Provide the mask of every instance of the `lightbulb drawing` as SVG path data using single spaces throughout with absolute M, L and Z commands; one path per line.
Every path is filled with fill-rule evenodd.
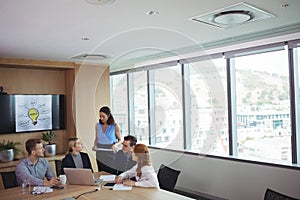
M 36 108 L 32 108 L 28 110 L 28 115 L 31 120 L 32 120 L 32 124 L 35 125 L 37 124 L 37 120 L 39 116 L 39 113 L 37 109 Z

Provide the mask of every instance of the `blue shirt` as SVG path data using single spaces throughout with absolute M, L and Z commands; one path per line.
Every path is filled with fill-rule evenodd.
M 116 126 L 115 124 L 111 125 L 108 125 L 108 126 L 104 133 L 102 133 L 102 124 L 100 123 L 98 123 L 98 143 L 101 144 L 115 144 L 113 143 L 117 142 L 117 138 L 115 128 L 116 130 Z
M 25 179 L 29 182 L 30 185 L 39 185 L 39 186 L 43 185 L 45 176 L 46 177 L 48 181 L 49 180 L 55 176 L 52 170 L 48 161 L 44 158 L 39 158 L 37 162 L 34 165 L 28 157 L 24 159 L 16 166 L 16 170 L 15 172 L 18 184 L 19 186 L 23 183 Z

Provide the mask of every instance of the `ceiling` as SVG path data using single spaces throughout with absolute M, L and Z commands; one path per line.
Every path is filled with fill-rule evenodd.
M 79 62 L 106 63 L 111 65 L 111 71 L 117 71 L 131 67 L 135 63 L 151 59 L 192 52 L 202 49 L 207 49 L 245 41 L 250 41 L 256 38 L 261 38 L 291 33 L 300 32 L 300 0 L 245 0 L 244 3 L 248 4 L 271 14 L 270 18 L 242 24 L 229 28 L 220 28 L 191 20 L 192 17 L 202 15 L 234 5 L 242 2 L 235 0 L 125 0 L 28 0 L 24 1 L 16 0 L 0 0 L 0 25 L 1 29 L 0 46 L 0 57 Z M 82 54 L 100 54 L 106 57 L 88 56 L 81 59 L 71 58 Z M 156 15 L 145 14 L 150 11 L 158 11 Z

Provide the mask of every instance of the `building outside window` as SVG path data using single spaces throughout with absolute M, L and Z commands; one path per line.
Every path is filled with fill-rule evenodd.
M 112 98 L 111 99 L 111 110 L 116 122 L 120 127 L 120 132 L 122 136 L 124 136 L 128 135 L 128 106 L 127 85 L 127 74 L 118 74 L 120 75 L 115 75 L 110 77 L 111 81 L 111 94 L 113 94 Z
M 287 162 L 291 163 L 291 132 L 290 105 L 288 59 L 287 51 L 282 50 L 271 52 L 239 57 L 234 59 L 236 76 L 236 95 L 237 125 L 238 157 L 248 159 L 279 163 L 283 162 Z
M 203 154 L 224 155 L 228 155 L 228 126 L 226 84 L 226 60 L 220 57 L 219 59 L 207 60 L 189 64 L 189 70 L 190 74 L 189 77 L 190 97 L 191 95 L 190 101 L 191 129 L 191 151 Z

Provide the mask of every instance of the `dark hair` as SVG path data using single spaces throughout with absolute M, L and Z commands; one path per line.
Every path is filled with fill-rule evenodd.
M 40 139 L 28 139 L 25 144 L 26 151 L 28 152 L 28 155 L 31 155 L 31 152 L 36 149 L 36 145 L 42 143 Z
M 124 140 L 129 141 L 130 141 L 130 145 L 131 147 L 136 145 L 137 141 L 137 138 L 135 136 L 129 135 L 127 136 L 126 137 L 125 135 Z
M 111 111 L 109 107 L 105 106 L 104 106 L 100 108 L 99 112 L 101 112 L 105 113 L 108 117 L 107 123 L 108 125 L 112 125 L 116 123 L 115 122 L 113 115 L 112 116 Z M 103 124 L 100 119 L 99 118 L 99 122 L 102 124 Z

